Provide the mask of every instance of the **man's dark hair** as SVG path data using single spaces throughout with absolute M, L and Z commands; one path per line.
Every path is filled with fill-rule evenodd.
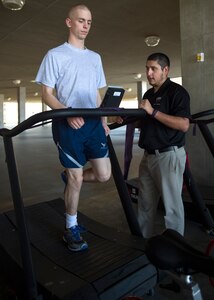
M 157 61 L 159 65 L 160 65 L 162 69 L 167 66 L 170 67 L 170 61 L 168 56 L 162 53 L 154 53 L 150 55 L 149 55 L 147 59 L 148 62 L 150 60 Z

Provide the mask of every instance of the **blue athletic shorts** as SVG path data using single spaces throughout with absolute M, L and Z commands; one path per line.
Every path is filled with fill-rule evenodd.
M 85 124 L 79 129 L 74 129 L 69 126 L 66 119 L 59 119 L 53 120 L 52 125 L 52 129 L 53 137 L 54 141 L 58 148 L 59 154 L 59 158 L 62 165 L 66 168 L 82 168 L 86 164 L 88 160 L 92 159 L 108 157 L 109 155 L 107 141 L 104 129 L 101 122 L 100 118 L 85 118 Z

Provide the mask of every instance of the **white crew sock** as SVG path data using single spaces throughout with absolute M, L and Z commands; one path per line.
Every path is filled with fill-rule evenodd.
M 65 213 L 66 221 L 66 228 L 70 228 L 78 224 L 77 221 L 77 213 L 76 215 L 72 215 Z

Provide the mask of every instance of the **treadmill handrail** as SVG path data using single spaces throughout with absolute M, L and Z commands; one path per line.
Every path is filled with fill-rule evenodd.
M 210 109 L 210 110 L 203 111 L 198 113 L 196 113 L 191 116 L 193 120 L 197 120 L 196 119 L 212 115 L 214 115 L 214 109 Z M 204 121 L 206 121 L 205 119 Z
M 0 128 L 0 136 L 14 137 L 15 136 L 28 129 L 32 128 L 32 126 L 40 122 L 43 122 L 50 119 L 76 117 L 80 116 L 85 117 L 90 117 L 113 116 L 128 116 L 143 117 L 146 115 L 146 111 L 142 109 L 128 109 L 118 108 L 120 109 L 109 108 L 81 109 L 65 108 L 67 109 L 59 109 L 42 112 L 34 115 L 23 121 L 12 129 Z

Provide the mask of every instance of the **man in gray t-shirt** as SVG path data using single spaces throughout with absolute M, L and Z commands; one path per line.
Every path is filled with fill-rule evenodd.
M 91 26 L 92 18 L 90 10 L 84 5 L 75 5 L 70 9 L 66 20 L 66 24 L 69 29 L 68 41 L 62 45 L 50 50 L 44 58 L 40 67 L 35 81 L 42 85 L 42 99 L 51 109 L 71 108 L 95 108 L 100 106 L 101 100 L 99 89 L 106 86 L 106 82 L 103 69 L 100 55 L 95 52 L 90 50 L 85 47 L 85 39 L 89 32 Z M 58 148 L 60 161 L 66 171 L 62 173 L 66 184 L 64 196 L 65 198 L 65 213 L 66 221 L 63 239 L 71 251 L 81 251 L 88 248 L 87 242 L 81 237 L 81 226 L 78 225 L 77 216 L 77 212 L 81 187 L 83 181 L 92 182 L 96 181 L 103 182 L 108 180 L 111 175 L 111 167 L 108 155 L 108 148 L 106 138 L 109 132 L 109 129 L 106 122 L 106 118 L 85 118 L 81 117 L 69 117 L 63 120 L 53 120 L 52 130 L 54 140 Z M 88 160 L 91 164 L 91 168 L 82 169 Z

